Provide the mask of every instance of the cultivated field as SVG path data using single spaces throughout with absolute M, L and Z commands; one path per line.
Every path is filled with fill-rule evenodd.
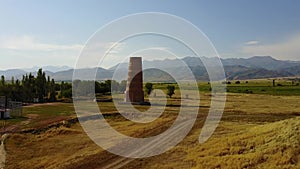
M 200 83 L 201 95 L 200 108 L 196 122 L 189 134 L 180 144 L 163 154 L 157 156 L 141 159 L 122 158 L 103 150 L 90 140 L 76 120 L 72 103 L 57 103 L 24 107 L 24 117 L 1 122 L 2 126 L 1 133 L 9 132 L 11 133 L 5 141 L 6 157 L 5 168 L 126 168 L 206 168 L 300 168 L 300 125 L 299 86 L 285 81 L 281 82 L 283 86 L 272 86 L 272 82 L 266 81 L 250 81 L 246 83 L 227 85 L 228 92 L 225 110 L 218 128 L 207 142 L 200 144 L 198 140 L 200 132 L 208 112 L 211 98 L 208 83 Z M 164 113 L 160 118 L 149 124 L 137 124 L 125 119 L 115 109 L 112 102 L 100 102 L 101 111 L 106 114 L 105 118 L 115 129 L 124 134 L 136 137 L 149 137 L 163 132 L 170 127 L 177 116 L 179 107 L 173 106 L 167 106 Z M 175 96 L 167 102 L 176 105 L 179 101 L 179 96 L 176 92 Z M 147 109 L 147 106 L 135 106 L 139 109 Z M 155 86 L 159 88 L 164 88 L 164 84 Z

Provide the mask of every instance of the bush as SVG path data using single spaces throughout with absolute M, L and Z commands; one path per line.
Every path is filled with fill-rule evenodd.
M 148 83 L 145 84 L 146 92 L 149 96 L 150 95 L 153 89 L 153 84 L 148 82 Z
M 174 90 L 175 92 L 175 86 L 171 85 L 168 85 L 167 88 L 167 95 L 171 98 L 173 94 L 175 94 Z

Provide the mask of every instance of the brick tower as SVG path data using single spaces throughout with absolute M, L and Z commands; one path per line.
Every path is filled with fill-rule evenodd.
M 128 76 L 126 89 L 125 96 L 125 102 L 138 103 L 144 103 L 143 81 L 142 62 L 142 58 L 140 57 L 130 57 L 129 65 L 128 70 Z

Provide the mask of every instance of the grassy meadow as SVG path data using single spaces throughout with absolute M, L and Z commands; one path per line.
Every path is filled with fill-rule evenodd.
M 196 169 L 219 168 L 296 168 L 300 168 L 300 101 L 300 86 L 287 80 L 276 80 L 276 84 L 282 84 L 274 87 L 271 80 L 256 80 L 242 81 L 238 85 L 233 81 L 227 85 L 227 97 L 225 109 L 220 123 L 213 135 L 207 142 L 200 144 L 198 139 L 210 106 L 211 95 L 209 91 L 210 85 L 206 82 L 198 82 L 201 98 L 197 120 L 187 137 L 175 147 L 160 155 L 142 159 L 129 159 L 116 156 L 100 148 L 86 135 L 79 123 L 67 121 L 76 117 L 72 103 L 57 103 L 34 105 L 23 108 L 23 118 L 6 120 L 1 130 L 11 130 L 9 137 L 5 140 L 6 158 L 6 168 L 104 168 L 110 163 L 121 160 L 117 168 L 175 168 L 192 168 Z M 176 87 L 175 95 L 168 99 L 168 105 L 161 116 L 153 122 L 144 124 L 135 123 L 124 118 L 117 111 L 112 102 L 98 102 L 99 106 L 107 121 L 119 132 L 134 137 L 147 137 L 156 135 L 163 132 L 170 127 L 175 119 L 180 108 L 173 105 L 180 104 L 180 93 Z M 154 88 L 166 91 L 167 84 L 155 84 Z M 145 111 L 150 107 L 144 106 L 134 106 L 140 110 Z M 53 127 L 53 123 L 58 124 Z

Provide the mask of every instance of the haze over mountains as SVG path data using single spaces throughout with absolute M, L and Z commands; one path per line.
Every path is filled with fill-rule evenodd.
M 221 59 L 225 70 L 226 78 L 230 80 L 237 79 L 275 78 L 280 77 L 300 76 L 300 61 L 289 61 L 277 60 L 269 56 L 256 56 L 249 58 L 239 58 Z M 159 69 L 165 70 L 178 78 L 178 80 L 188 80 L 194 77 L 187 77 L 186 74 L 187 69 L 181 64 L 184 63 L 189 67 L 197 80 L 208 80 L 208 75 L 204 66 L 199 58 L 195 57 L 186 57 L 180 60 L 178 59 L 171 59 L 147 61 L 143 61 L 143 68 L 148 70 L 144 70 L 144 77 L 145 81 L 171 81 L 174 79 L 165 72 L 158 70 Z M 98 68 L 96 78 L 98 80 L 112 79 L 113 74 L 116 81 L 125 80 L 127 76 L 128 63 L 122 63 L 108 69 Z M 46 73 L 57 81 L 72 81 L 73 69 L 66 66 L 55 67 L 57 66 L 47 66 L 42 68 Z M 39 68 L 37 66 L 30 69 L 11 69 L 3 71 L 0 71 L 0 75 L 4 75 L 7 80 L 11 80 L 12 76 L 16 79 L 21 79 L 24 74 L 31 72 L 34 76 Z M 80 80 L 89 80 L 93 79 L 93 72 L 95 72 L 97 68 L 87 68 L 83 69 L 79 69 L 80 74 L 85 75 L 85 79 Z M 203 57 L 202 59 L 208 62 L 214 62 L 216 58 L 209 58 Z

